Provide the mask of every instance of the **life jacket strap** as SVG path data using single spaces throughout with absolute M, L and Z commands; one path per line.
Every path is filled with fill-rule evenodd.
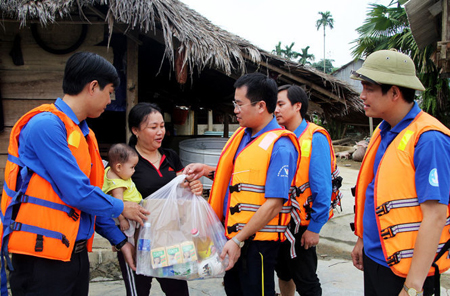
M 7 229 L 6 227 L 5 230 L 4 236 L 6 236 L 10 234 L 14 231 L 22 231 L 36 234 L 37 235 L 41 235 L 46 237 L 53 238 L 59 240 L 68 248 L 70 245 L 69 241 L 64 234 L 63 234 L 59 232 L 50 230 L 35 226 L 21 223 L 19 222 L 12 221 L 12 222 Z
M 299 213 L 301 211 L 300 206 L 298 202 L 295 197 L 296 196 L 291 196 L 291 203 L 292 205 L 291 216 L 294 221 L 295 226 L 294 233 L 295 234 L 299 232 L 300 225 L 301 223 L 301 219 Z
M 384 239 L 388 239 L 394 237 L 397 233 L 404 232 L 418 231 L 420 226 L 421 222 L 415 222 L 413 223 L 407 223 L 395 225 L 386 228 L 382 230 L 381 231 L 381 235 Z M 450 225 L 450 217 L 448 217 L 445 226 L 446 226 Z
M 240 213 L 242 211 L 256 212 L 260 207 L 260 205 L 250 204 L 239 203 L 232 207 L 230 207 L 230 214 L 232 215 L 236 213 Z M 287 214 L 291 212 L 292 210 L 292 206 L 283 206 L 280 212 L 280 214 Z
M 287 226 L 285 225 L 266 225 L 266 226 L 259 230 L 257 231 L 260 232 L 269 232 L 282 233 L 286 232 L 287 228 Z M 231 226 L 227 226 L 227 229 L 228 233 L 238 232 L 242 230 L 245 226 L 247 224 L 243 223 L 237 223 Z
M 295 249 L 295 241 L 296 241 L 294 236 L 291 231 L 287 227 L 285 234 L 285 235 L 287 239 L 290 243 L 290 255 L 292 259 L 297 257 Z
M 417 198 L 408 198 L 410 199 L 405 199 L 389 201 L 384 203 L 376 208 L 376 214 L 379 216 L 389 213 L 391 209 L 401 208 L 408 207 L 412 207 L 419 206 L 419 203 Z
M 260 185 L 248 184 L 243 183 L 239 183 L 228 187 L 230 188 L 229 189 L 230 193 L 244 191 L 246 191 L 258 193 L 264 193 L 265 191 L 265 186 Z
M 56 203 L 24 194 L 21 190 L 17 191 L 11 190 L 7 185 L 5 181 L 3 188 L 8 196 L 12 197 L 14 201 L 10 204 L 25 203 L 30 203 L 42 206 L 56 210 L 64 212 L 71 218 L 76 222 L 79 218 L 79 214 L 72 208 L 68 206 L 62 204 Z
M 387 264 L 390 266 L 392 266 L 399 263 L 403 258 L 412 258 L 413 256 L 414 249 L 408 249 L 404 250 L 398 251 L 393 254 L 387 258 Z M 440 253 L 443 248 L 444 248 L 445 244 L 443 243 L 442 243 L 438 245 L 438 247 L 436 253 Z M 448 255 L 447 256 L 448 259 L 450 254 Z

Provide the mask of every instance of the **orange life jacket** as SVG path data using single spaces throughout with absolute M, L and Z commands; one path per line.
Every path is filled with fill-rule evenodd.
M 295 195 L 299 196 L 295 199 L 298 203 L 293 202 L 293 205 L 298 215 L 293 216 L 296 221 L 298 219 L 301 226 L 309 225 L 311 212 L 313 203 L 311 190 L 309 186 L 309 175 L 312 145 L 313 134 L 317 132 L 322 134 L 327 138 L 330 149 L 331 166 L 332 186 L 332 194 L 330 197 L 330 203 L 329 218 L 333 217 L 333 210 L 338 205 L 340 205 L 342 194 L 339 190 L 343 178 L 339 176 L 339 171 L 337 167 L 335 154 L 331 138 L 325 129 L 308 121 L 307 126 L 298 138 L 301 150 L 301 159 L 295 180 L 297 182 L 294 185 L 297 191 Z
M 53 189 L 50 183 L 23 165 L 18 154 L 19 136 L 22 129 L 32 117 L 42 112 L 51 112 L 59 117 L 64 124 L 67 132 L 67 139 L 68 145 L 80 168 L 89 178 L 92 185 L 102 187 L 104 170 L 97 143 L 94 133 L 90 130 L 89 134 L 85 138 L 79 127 L 71 119 L 52 104 L 44 104 L 32 110 L 20 118 L 11 131 L 10 141 L 8 151 L 8 159 L 5 169 L 5 179 L 1 202 L 2 236 L 3 250 L 12 253 L 22 254 L 51 259 L 65 261 L 70 260 L 80 223 L 80 211 L 64 203 Z M 22 187 L 16 189 L 17 179 L 22 177 Z M 88 244 L 88 250 L 91 251 L 93 236 Z
M 422 110 L 411 123 L 410 125 L 400 132 L 387 148 L 385 153 L 381 160 L 375 177 L 374 198 L 376 217 L 382 249 L 387 263 L 395 274 L 401 277 L 406 277 L 409 271 L 419 227 L 423 217 L 417 196 L 415 185 L 414 150 L 421 134 L 427 131 L 436 130 L 450 136 L 450 131 L 436 119 Z M 367 188 L 374 178 L 373 169 L 376 154 L 381 141 L 380 130 L 378 127 L 372 136 L 361 167 L 356 186 L 355 219 L 355 234 L 363 238 L 363 222 L 365 195 Z M 450 239 L 450 218 L 448 218 L 439 241 L 438 253 L 446 242 Z M 445 255 L 438 260 L 437 264 L 441 273 L 450 268 L 450 259 Z M 434 275 L 434 270 L 430 268 L 428 275 Z M 447 208 L 447 217 L 449 217 L 449 208 Z
M 225 235 L 229 238 L 233 237 L 245 226 L 262 204 L 266 201 L 265 194 L 265 182 L 274 144 L 279 138 L 284 136 L 289 137 L 299 152 L 298 142 L 294 133 L 283 129 L 272 130 L 262 134 L 255 139 L 249 144 L 234 158 L 244 133 L 245 128 L 239 128 L 228 141 L 225 146 L 220 157 L 210 195 L 209 202 L 212 207 L 218 216 L 220 220 L 223 220 L 223 200 L 229 186 L 230 192 L 227 207 L 228 208 L 225 219 Z M 269 222 L 266 226 L 256 233 L 253 239 L 260 241 L 284 241 L 286 238 L 284 233 L 290 220 L 291 205 L 287 202 L 280 213 Z M 231 177 L 231 187 L 229 183 Z

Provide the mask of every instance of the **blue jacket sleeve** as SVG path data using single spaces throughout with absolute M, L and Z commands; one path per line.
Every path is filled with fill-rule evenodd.
M 288 199 L 289 190 L 296 172 L 297 166 L 298 151 L 296 149 L 294 145 L 288 137 L 281 137 L 274 145 L 266 179 L 265 192 L 266 198 L 284 198 L 286 203 Z
M 114 220 L 112 218 L 106 217 L 97 216 L 96 219 L 96 223 L 95 221 L 96 226 L 95 231 L 99 234 L 107 239 L 108 239 L 111 244 L 112 245 L 116 245 L 124 240 L 126 237 L 121 231 L 115 224 Z
M 313 134 L 309 174 L 309 181 L 313 202 L 311 219 L 307 229 L 313 232 L 319 233 L 324 224 L 328 221 L 329 210 L 331 202 L 332 185 L 331 182 L 331 168 L 330 147 L 326 137 L 322 134 L 317 132 Z

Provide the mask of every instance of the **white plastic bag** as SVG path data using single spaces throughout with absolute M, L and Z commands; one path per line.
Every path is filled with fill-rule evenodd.
M 143 248 L 145 242 L 141 232 L 137 245 L 137 274 L 156 277 L 168 277 L 187 280 L 202 278 L 223 276 L 227 262 L 222 262 L 219 256 L 227 240 L 224 234 L 224 228 L 213 210 L 203 197 L 194 195 L 189 189 L 182 186 L 186 176 L 180 175 L 144 200 L 144 207 L 151 212 L 147 221 L 151 223 L 150 248 L 150 256 L 141 251 L 149 248 Z

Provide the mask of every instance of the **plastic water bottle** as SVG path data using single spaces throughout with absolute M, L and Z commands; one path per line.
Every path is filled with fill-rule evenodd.
M 137 247 L 137 264 L 136 269 L 137 267 L 136 273 L 146 275 L 151 275 L 151 222 L 145 222 L 143 227 L 140 232 Z

